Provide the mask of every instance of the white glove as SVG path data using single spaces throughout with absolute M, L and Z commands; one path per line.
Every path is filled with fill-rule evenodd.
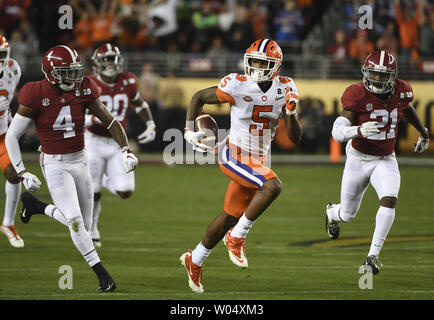
M 369 121 L 371 122 L 366 122 L 362 124 L 359 128 L 359 133 L 364 137 L 368 137 L 375 134 L 377 134 L 381 131 L 377 128 L 377 122 L 375 121 Z
M 151 142 L 155 139 L 156 135 L 156 126 L 154 121 L 150 120 L 146 122 L 147 126 L 146 130 L 143 132 L 137 137 L 138 139 L 139 144 L 144 144 L 150 142 Z
M 422 152 L 426 151 L 429 145 L 429 138 L 427 139 L 423 138 L 423 136 L 419 136 L 418 139 L 418 140 L 415 146 L 414 152 L 422 153 Z
M 206 152 L 212 148 L 200 142 L 200 140 L 206 136 L 206 132 L 202 131 L 195 132 L 188 128 L 185 128 L 185 130 L 184 137 L 186 141 L 193 145 L 193 150 L 199 151 L 202 152 Z
M 126 172 L 127 173 L 134 170 L 137 166 L 138 164 L 138 160 L 137 158 L 128 147 L 124 147 L 122 150 L 122 158 L 123 162 Z
M 41 185 L 41 181 L 34 175 L 26 171 L 25 171 L 19 175 L 19 177 L 23 184 L 25 188 L 29 191 L 33 193 L 37 191 L 40 187 Z
M 6 97 L 2 95 L 1 97 L 0 95 L 0 112 L 4 112 L 8 110 L 9 106 L 9 102 L 7 98 Z

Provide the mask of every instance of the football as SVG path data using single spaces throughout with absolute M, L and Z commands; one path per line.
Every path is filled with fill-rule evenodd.
M 209 146 L 213 148 L 215 146 L 217 139 L 218 133 L 218 129 L 217 122 L 208 114 L 204 113 L 200 113 L 198 117 L 195 119 L 194 126 L 195 132 L 200 131 L 204 131 L 207 135 L 201 140 L 201 144 L 202 143 Z

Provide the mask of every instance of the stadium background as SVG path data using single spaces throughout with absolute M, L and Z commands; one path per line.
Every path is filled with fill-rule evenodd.
M 60 43 L 66 44 L 78 50 L 88 73 L 92 73 L 91 54 L 98 45 L 109 41 L 119 46 L 125 59 L 124 70 L 135 73 L 139 78 L 141 95 L 150 103 L 157 126 L 157 139 L 149 145 L 135 146 L 145 152 L 161 152 L 167 143 L 162 138 L 164 131 L 169 128 L 183 129 L 186 108 L 193 93 L 199 89 L 217 84 L 220 78 L 231 72 L 243 73 L 242 66 L 243 53 L 255 39 L 265 37 L 277 40 L 283 50 L 284 58 L 280 73 L 295 79 L 301 97 L 299 114 L 305 131 L 301 146 L 294 147 L 284 136 L 278 136 L 273 146 L 273 152 L 309 154 L 325 154 L 329 153 L 331 125 L 341 109 L 340 96 L 348 84 L 361 80 L 360 65 L 366 55 L 375 48 L 388 50 L 399 58 L 399 76 L 412 84 L 415 94 L 414 104 L 421 119 L 432 133 L 434 129 L 434 96 L 430 89 L 434 73 L 434 23 L 433 0 L 372 1 L 354 0 L 258 0 L 254 1 L 232 0 L 171 0 L 161 1 L 131 0 L 75 0 L 69 1 L 5 0 L 0 3 L 0 33 L 5 34 L 11 45 L 11 56 L 19 62 L 23 72 L 20 86 L 27 82 L 40 79 L 43 75 L 40 69 L 41 57 L 46 50 Z M 419 133 L 402 120 L 399 130 L 399 139 L 396 151 L 410 154 Z M 215 107 L 205 107 L 205 111 L 211 113 L 223 129 L 229 126 L 229 107 L 219 105 Z M 366 4 L 372 7 L 373 29 L 359 30 L 360 6 Z M 73 13 L 73 29 L 59 29 L 59 20 L 63 13 L 58 7 L 65 4 L 70 5 Z M 135 114 L 131 113 L 128 120 L 128 134 L 132 139 L 143 131 L 143 125 Z M 23 150 L 36 150 L 38 141 L 31 129 L 22 141 Z M 401 21 L 397 12 L 398 7 L 409 22 Z M 434 145 L 428 151 L 423 157 L 432 157 Z M 12 109 L 16 108 L 15 100 Z

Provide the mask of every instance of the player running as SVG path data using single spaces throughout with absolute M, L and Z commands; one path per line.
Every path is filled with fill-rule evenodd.
M 156 127 L 148 103 L 143 100 L 138 90 L 137 77 L 131 72 L 122 72 L 123 58 L 118 47 L 107 43 L 97 48 L 92 57 L 95 76 L 88 77 L 93 80 L 101 90 L 100 100 L 126 130 L 128 112 L 134 107 L 135 111 L 146 124 L 146 130 L 138 136 L 138 143 L 143 144 L 152 142 L 156 135 Z M 102 242 L 98 228 L 98 222 L 101 210 L 101 191 L 103 186 L 113 194 L 123 199 L 130 198 L 135 188 L 135 179 L 134 172 L 126 173 L 122 165 L 120 147 L 112 137 L 108 129 L 90 113 L 86 117 L 86 145 L 90 160 L 89 165 L 94 187 L 94 198 L 93 221 L 90 233 L 95 246 L 100 247 Z
M 129 148 L 127 137 L 122 126 L 104 106 L 99 99 L 99 90 L 95 83 L 84 74 L 83 66 L 76 51 L 64 45 L 58 45 L 47 51 L 43 57 L 42 69 L 46 78 L 39 81 L 26 83 L 20 91 L 18 99 L 19 105 L 6 136 L 6 146 L 13 165 L 28 192 L 23 193 L 21 199 L 23 203 L 21 218 L 24 223 L 28 223 L 33 214 L 44 214 L 60 222 L 69 228 L 73 243 L 95 273 L 99 280 L 98 292 L 113 291 L 116 287 L 115 282 L 103 266 L 87 230 L 91 228 L 93 205 L 93 186 L 89 170 L 87 153 L 84 148 L 84 126 L 86 109 L 89 108 L 95 116 L 99 118 L 122 149 L 122 160 L 127 172 L 134 170 L 139 162 Z M 41 184 L 40 180 L 34 175 L 26 171 L 21 155 L 18 141 L 32 121 L 35 122 L 37 134 L 41 143 L 40 165 L 46 181 L 54 205 L 43 203 L 30 193 L 38 190 Z
M 18 234 L 14 224 L 16 211 L 21 190 L 21 182 L 17 175 L 8 155 L 5 144 L 5 138 L 11 116 L 9 105 L 13 99 L 15 90 L 19 82 L 21 75 L 21 71 L 20 67 L 16 61 L 10 57 L 10 47 L 5 37 L 0 34 L 0 167 L 6 179 L 5 190 L 6 197 L 5 202 L 5 208 L 3 220 L 0 226 L 0 231 L 5 234 L 12 246 L 16 248 L 20 248 L 24 247 L 24 242 Z
M 342 179 L 340 204 L 328 204 L 326 210 L 326 229 L 331 239 L 337 239 L 340 231 L 339 222 L 351 222 L 355 217 L 360 207 L 363 196 L 370 183 L 376 191 L 379 199 L 380 205 L 376 215 L 375 228 L 369 252 L 364 264 L 367 269 L 371 269 L 374 275 L 380 272 L 380 265 L 378 257 L 395 217 L 395 208 L 400 187 L 400 174 L 394 151 L 399 121 L 403 117 L 420 132 L 414 152 L 423 152 L 428 148 L 429 140 L 428 130 L 422 124 L 420 119 L 411 103 L 413 99 L 413 90 L 409 83 L 397 77 L 397 62 L 391 53 L 384 51 L 377 51 L 368 55 L 362 68 L 363 81 L 359 83 L 350 85 L 344 92 L 341 99 L 343 111 L 333 124 L 332 135 L 334 139 L 340 142 L 348 142 L 346 148 L 346 161 Z
M 193 292 L 203 293 L 202 278 L 203 262 L 222 238 L 227 248 L 230 259 L 237 267 L 248 267 L 245 243 L 247 234 L 255 221 L 280 193 L 282 188 L 282 183 L 276 174 L 265 165 L 265 160 L 279 123 L 280 117 L 284 117 L 288 136 L 295 144 L 301 140 L 302 129 L 298 121 L 296 110 L 299 94 L 292 78 L 278 76 L 282 58 L 281 48 L 275 41 L 268 39 L 261 39 L 254 42 L 247 50 L 244 56 L 245 76 L 233 73 L 224 77 L 219 85 L 198 91 L 194 95 L 188 107 L 184 137 L 197 150 L 210 148 L 200 142 L 205 133 L 194 131 L 194 121 L 205 104 L 231 103 L 231 126 L 229 136 L 219 151 L 219 160 L 221 171 L 231 179 L 225 197 L 223 212 L 210 223 L 204 237 L 194 250 L 189 250 L 179 258 L 187 271 L 189 285 Z

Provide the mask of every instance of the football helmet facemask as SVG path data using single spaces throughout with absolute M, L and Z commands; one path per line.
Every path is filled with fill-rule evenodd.
M 79 56 L 75 50 L 63 45 L 58 45 L 47 51 L 43 57 L 42 71 L 49 82 L 64 91 L 71 91 L 75 88 L 79 87 L 84 78 L 84 69 Z
M 268 81 L 272 79 L 278 75 L 279 71 L 282 61 L 283 55 L 280 47 L 275 41 L 268 39 L 259 39 L 252 44 L 246 51 L 244 56 L 244 60 L 245 74 L 255 82 L 261 82 Z M 266 67 L 262 68 L 252 66 L 252 62 L 254 59 L 266 61 Z
M 96 73 L 107 77 L 113 77 L 122 72 L 123 62 L 124 60 L 122 56 L 118 47 L 109 43 L 107 43 L 98 47 L 94 52 L 91 59 L 92 59 L 94 66 L 93 66 Z
M 0 35 L 0 75 L 7 66 L 10 58 L 10 47 L 8 43 L 8 42 L 4 36 Z
M 382 50 L 383 51 L 376 51 L 368 55 L 361 69 L 363 76 L 363 84 L 367 90 L 376 94 L 383 94 L 388 93 L 392 91 L 394 86 L 394 81 L 397 76 L 397 64 L 396 60 L 392 54 L 386 51 Z

